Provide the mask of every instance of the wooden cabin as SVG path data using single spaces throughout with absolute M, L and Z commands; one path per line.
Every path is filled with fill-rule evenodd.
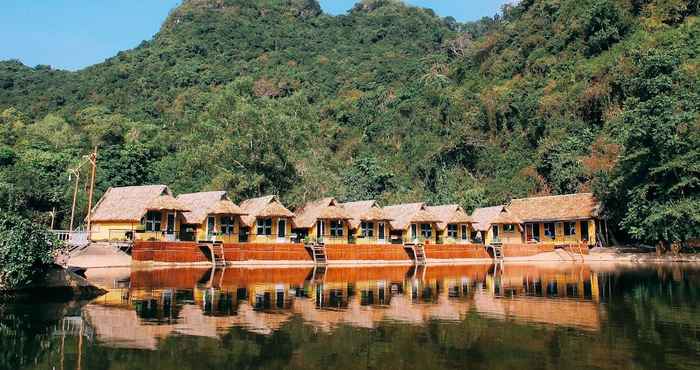
M 598 211 L 601 203 L 590 193 L 579 193 L 577 194 L 513 199 L 506 208 L 520 223 L 522 231 L 522 241 L 528 243 L 540 243 L 561 244 L 582 243 L 590 245 L 596 245 L 596 231 L 598 227 Z
M 599 202 L 591 193 L 581 193 L 577 194 L 513 199 L 508 205 L 477 209 L 473 216 L 477 229 L 484 233 L 484 243 L 500 242 L 506 244 L 536 244 L 541 243 L 562 245 L 571 244 L 582 244 L 595 245 L 597 240 L 596 235 L 599 226 L 598 217 Z
M 242 221 L 238 241 L 242 243 L 289 243 L 293 240 L 292 229 L 292 221 L 294 214 L 281 203 L 277 196 L 271 195 L 246 200 L 241 203 L 240 209 L 247 214 L 241 217 Z
M 492 221 L 498 217 L 504 208 L 502 205 L 498 206 L 479 208 L 475 209 L 471 217 L 473 222 L 472 225 L 474 231 L 471 240 L 476 243 L 481 243 L 490 244 L 493 240 L 493 231 L 491 227 Z
M 437 233 L 443 244 L 465 244 L 470 243 L 472 228 L 472 219 L 460 205 L 454 204 L 449 205 L 435 206 L 428 206 L 427 210 L 434 215 L 441 221 L 436 224 L 437 228 Z
M 116 187 L 108 189 L 92 209 L 91 216 L 90 241 L 160 240 L 177 241 L 180 230 L 180 226 L 184 220 L 183 213 L 190 210 L 186 206 L 176 199 L 168 187 L 164 185 L 151 185 L 147 186 Z
M 349 244 L 352 240 L 349 231 L 349 221 L 351 218 L 347 211 L 339 204 L 335 198 L 324 198 L 313 202 L 309 202 L 295 212 L 294 223 L 295 232 L 302 238 L 312 241 L 318 241 L 327 244 Z
M 382 244 L 387 243 L 390 239 L 390 224 L 391 218 L 387 216 L 377 202 L 373 200 L 361 201 L 343 203 L 339 205 L 345 209 L 351 218 L 348 220 L 351 238 L 354 238 L 356 243 L 361 244 Z
M 384 207 L 383 209 L 386 215 L 391 218 L 390 226 L 391 226 L 392 243 L 415 243 L 421 241 L 425 241 L 425 243 L 436 243 L 440 240 L 437 230 L 437 224 L 441 220 L 429 211 L 425 203 L 413 203 L 409 204 L 403 204 Z
M 184 212 L 183 215 L 185 222 L 182 226 L 179 239 L 183 241 L 222 241 L 225 243 L 234 243 L 238 241 L 238 235 L 241 223 L 241 216 L 246 214 L 242 209 L 233 203 L 228 197 L 225 191 L 215 191 L 211 192 L 202 192 L 178 195 L 177 199 L 190 209 L 188 212 Z

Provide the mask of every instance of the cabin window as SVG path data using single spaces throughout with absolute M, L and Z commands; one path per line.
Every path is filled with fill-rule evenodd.
M 234 233 L 234 231 L 235 221 L 233 217 L 229 216 L 222 216 L 221 219 L 221 232 L 226 235 L 230 235 Z
M 467 225 L 461 225 L 461 239 L 464 240 L 468 240 L 469 235 L 468 230 L 468 229 Z
M 362 236 L 367 237 L 373 237 L 374 235 L 374 223 L 372 222 L 361 222 L 361 228 Z
M 343 228 L 342 221 L 338 220 L 333 220 L 331 221 L 330 222 L 330 235 L 333 237 L 342 237 L 343 235 Z
M 564 225 L 564 235 L 567 236 L 572 236 L 576 235 L 576 222 L 565 222 Z
M 556 236 L 555 228 L 555 224 L 553 223 L 544 223 L 544 233 L 545 237 L 546 237 L 554 239 Z
M 264 219 L 258 219 L 257 222 L 257 235 L 263 235 L 268 236 L 272 235 L 272 218 L 268 218 Z
M 423 236 L 425 238 L 430 238 L 432 235 L 432 228 L 430 224 L 421 224 L 421 236 Z
M 150 211 L 146 214 L 145 227 L 145 232 L 157 232 L 161 231 L 162 216 L 161 212 L 154 211 Z
M 447 236 L 450 238 L 457 239 L 458 237 L 458 229 L 456 224 L 448 224 L 447 227 Z
M 515 225 L 513 224 L 505 224 L 504 223 L 503 228 L 504 233 L 514 233 L 515 231 Z

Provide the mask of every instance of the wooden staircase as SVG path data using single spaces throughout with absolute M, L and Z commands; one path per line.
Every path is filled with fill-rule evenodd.
M 494 260 L 498 261 L 502 261 L 504 258 L 503 249 L 503 245 L 499 243 L 493 243 L 488 246 L 492 249 L 493 253 L 493 256 Z
M 327 265 L 328 261 L 327 257 L 326 248 L 324 243 L 314 243 L 307 247 L 311 249 L 312 254 L 313 258 L 315 264 L 320 265 Z
M 214 242 L 208 244 L 210 251 L 212 264 L 216 267 L 226 267 L 226 262 L 223 243 L 221 242 Z
M 427 259 L 424 244 L 420 243 L 416 243 L 414 244 L 405 244 L 405 248 L 409 249 L 413 252 L 414 260 L 415 265 L 427 265 Z

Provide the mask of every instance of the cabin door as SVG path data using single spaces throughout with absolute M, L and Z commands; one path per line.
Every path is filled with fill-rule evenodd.
M 176 220 L 175 213 L 172 213 L 172 212 L 167 214 L 167 220 L 166 233 L 170 235 L 174 234 L 175 224 L 175 218 Z
M 318 220 L 316 225 L 317 229 L 317 236 L 316 234 L 317 239 L 318 239 L 322 240 L 325 232 L 325 224 L 324 220 Z
M 499 227 L 498 225 L 494 225 L 492 226 L 493 234 L 493 241 L 496 242 L 500 241 L 499 238 Z
M 286 236 L 286 220 L 284 219 L 279 219 L 278 222 L 277 229 L 277 233 L 278 239 L 283 242 Z
M 207 219 L 207 239 L 211 239 L 214 236 L 215 232 L 215 217 L 213 216 L 209 216 Z
M 588 242 L 590 240 L 589 231 L 589 225 L 588 221 L 580 221 L 581 235 L 581 240 L 584 241 Z
M 378 240 L 381 242 L 385 241 L 386 237 L 385 227 L 385 223 L 381 222 L 377 224 L 378 228 Z

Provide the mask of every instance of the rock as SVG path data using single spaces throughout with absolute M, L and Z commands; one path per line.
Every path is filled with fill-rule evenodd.
M 7 290 L 0 288 L 0 299 L 9 298 L 16 300 L 43 301 L 56 301 L 85 300 L 92 299 L 108 292 L 93 285 L 86 279 L 58 265 L 52 265 L 45 274 L 44 278 L 36 282 L 21 288 Z

